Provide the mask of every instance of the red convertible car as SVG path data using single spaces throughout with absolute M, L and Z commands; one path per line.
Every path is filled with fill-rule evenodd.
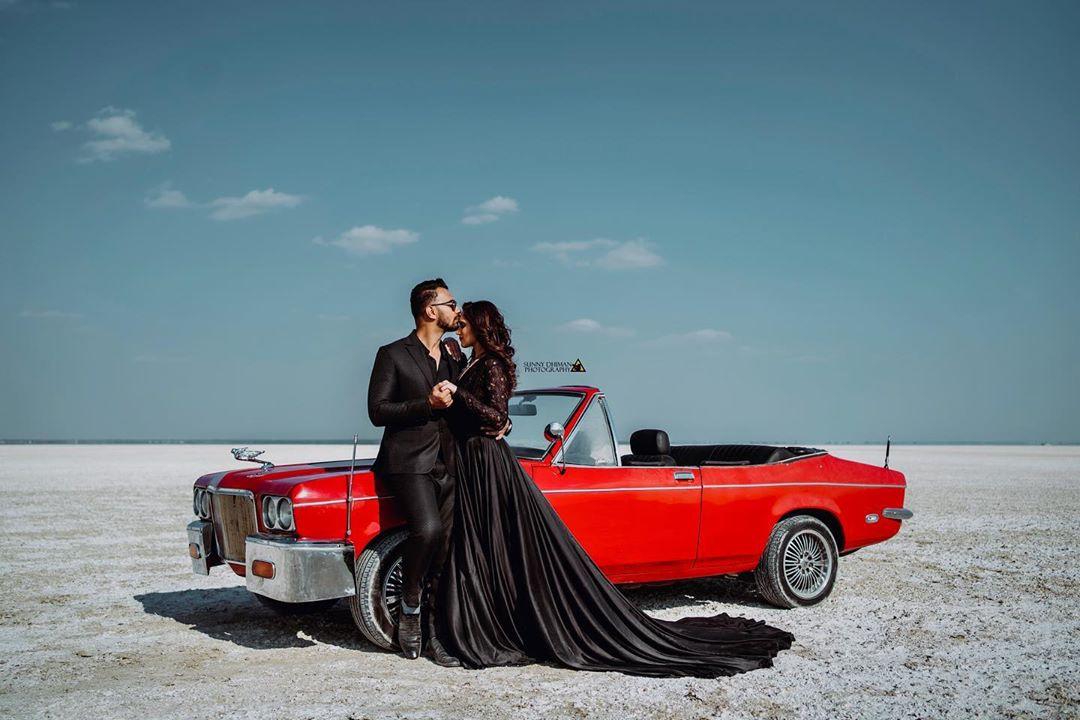
M 515 425 L 507 439 L 521 463 L 592 558 L 613 582 L 634 584 L 750 572 L 763 598 L 780 607 L 812 605 L 828 596 L 836 578 L 839 556 L 894 536 L 911 512 L 903 508 L 906 480 L 898 471 L 844 460 L 814 448 L 753 445 L 672 445 L 662 430 L 638 430 L 631 435 L 631 454 L 619 456 L 605 396 L 594 386 L 565 386 L 515 392 L 509 407 Z M 188 526 L 189 550 L 194 572 L 206 575 L 214 565 L 227 564 L 262 601 L 281 612 L 313 611 L 347 597 L 358 628 L 374 644 L 392 650 L 399 598 L 401 545 L 406 530 L 392 500 L 371 473 L 372 459 L 275 466 L 237 448 L 233 456 L 261 463 L 263 467 L 207 474 L 195 481 L 193 506 L 198 519 Z

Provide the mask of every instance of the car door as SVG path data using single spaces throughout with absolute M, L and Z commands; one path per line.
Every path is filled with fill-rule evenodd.
M 700 509 L 701 477 L 698 468 L 621 466 L 605 400 L 599 395 L 594 397 L 579 421 L 565 439 L 562 449 L 552 465 L 537 465 L 534 469 L 534 479 L 577 540 L 610 579 L 623 582 L 671 579 L 686 574 L 695 559 Z M 561 460 L 565 460 L 565 471 L 560 470 Z

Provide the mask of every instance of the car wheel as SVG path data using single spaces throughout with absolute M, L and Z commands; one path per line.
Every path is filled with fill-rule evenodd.
M 817 518 L 806 515 L 797 515 L 781 521 L 774 528 L 754 574 L 757 588 L 767 602 L 781 608 L 813 605 L 822 601 L 830 594 L 836 578 L 838 563 L 838 552 L 835 540 L 829 528 Z
M 284 602 L 255 593 L 253 593 L 260 603 L 272 610 L 277 614 L 290 616 L 312 614 L 328 610 L 337 602 L 337 598 L 317 601 L 294 603 Z
M 369 641 L 378 647 L 389 650 L 398 650 L 395 640 L 402 585 L 402 564 L 403 542 L 407 535 L 406 529 L 399 529 L 377 538 L 362 551 L 355 565 L 356 593 L 349 600 L 351 613 L 356 626 Z

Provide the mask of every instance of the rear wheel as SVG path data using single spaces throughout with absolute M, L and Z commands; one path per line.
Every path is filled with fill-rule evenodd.
M 838 550 L 832 533 L 823 522 L 809 515 L 797 515 L 781 521 L 774 528 L 754 575 L 758 590 L 769 603 L 784 608 L 815 605 L 831 594 L 838 568 Z
M 377 538 L 362 551 L 355 565 L 356 594 L 348 599 L 354 622 L 363 635 L 376 646 L 389 650 L 398 650 L 395 641 L 402 586 L 402 562 L 403 542 L 407 535 L 406 529 L 399 529 Z
M 253 593 L 259 602 L 276 613 L 282 615 L 302 615 L 318 613 L 327 610 L 337 602 L 337 598 L 317 601 L 294 603 L 284 602 L 255 593 Z

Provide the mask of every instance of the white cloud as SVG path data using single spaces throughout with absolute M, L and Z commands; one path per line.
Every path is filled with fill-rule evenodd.
M 596 335 L 613 338 L 634 336 L 635 332 L 633 329 L 613 326 L 607 326 L 593 319 L 587 318 L 580 318 L 561 325 L 556 328 L 558 330 L 581 334 Z
M 500 219 L 498 215 L 492 214 L 479 214 L 475 215 L 468 215 L 462 218 L 462 224 L 473 225 L 478 225 L 492 223 Z
M 175 209 L 192 207 L 193 203 L 179 190 L 172 188 L 171 183 L 166 182 L 150 191 L 144 199 L 144 204 L 148 207 L 158 209 Z
M 300 196 L 277 192 L 272 187 L 265 190 L 253 190 L 241 197 L 221 197 L 211 202 L 210 206 L 214 208 L 210 215 L 214 220 L 226 221 L 246 218 L 266 213 L 276 209 L 297 207 L 304 199 Z
M 354 227 L 331 240 L 325 240 L 319 236 L 313 239 L 316 244 L 337 246 L 353 254 L 364 256 L 369 255 L 389 253 L 394 248 L 414 243 L 419 240 L 419 234 L 405 229 L 386 229 L 371 225 Z
M 106 107 L 86 123 L 86 127 L 98 137 L 83 144 L 84 155 L 80 158 L 80 162 L 110 161 L 121 155 L 132 153 L 154 154 L 167 151 L 171 148 L 171 143 L 161 132 L 148 132 L 139 125 L 132 110 L 112 107 Z
M 651 249 L 652 245 L 642 238 L 621 242 L 605 238 L 598 238 L 586 241 L 543 242 L 533 245 L 533 250 L 553 257 L 566 265 L 583 267 L 594 266 L 610 270 L 626 270 L 653 267 L 663 263 L 663 259 Z
M 462 224 L 473 225 L 479 225 L 495 222 L 505 215 L 519 212 L 519 205 L 516 199 L 499 195 L 491 198 L 477 205 L 466 208 L 465 215 L 462 219 Z
M 650 249 L 649 245 L 642 237 L 618 245 L 601 256 L 595 263 L 601 267 L 612 270 L 639 269 L 657 266 L 663 262 L 662 258 Z
M 33 310 L 27 309 L 20 312 L 20 317 L 35 319 L 78 319 L 82 317 L 81 314 L 55 310 Z
M 50 123 L 51 129 L 56 132 L 61 132 L 69 130 L 73 128 L 74 126 L 72 122 L 65 120 L 57 121 Z

